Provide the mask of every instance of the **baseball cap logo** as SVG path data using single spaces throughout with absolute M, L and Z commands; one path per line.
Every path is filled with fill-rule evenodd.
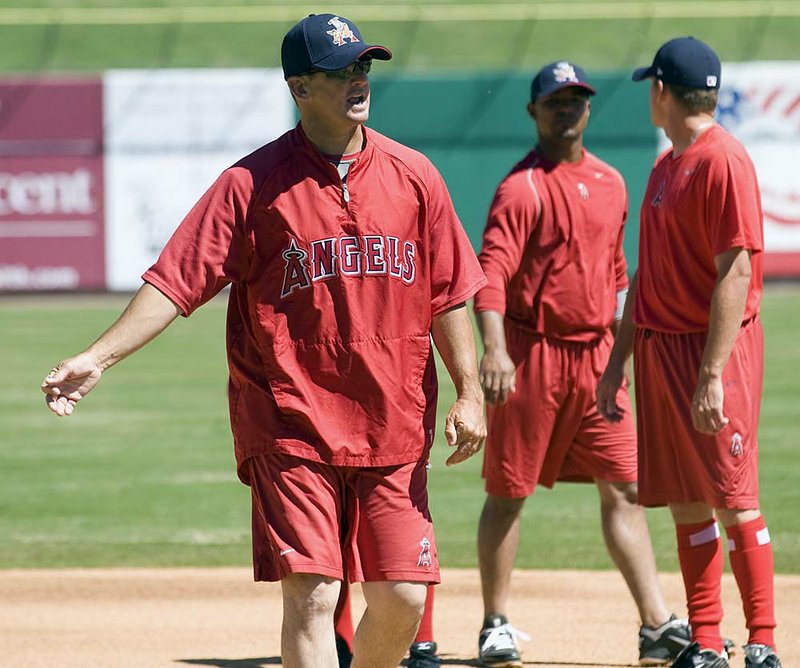
M 714 75 L 708 75 L 706 78 L 706 86 L 709 87 L 716 87 L 717 83 L 717 77 Z
M 350 29 L 349 25 L 338 17 L 332 17 L 327 24 L 333 26 L 333 30 L 327 31 L 325 32 L 331 36 L 335 46 L 343 46 L 348 39 L 352 43 L 358 42 L 360 41 L 353 31 Z
M 553 70 L 553 74 L 555 81 L 559 83 L 571 82 L 580 83 L 573 66 L 567 62 L 558 62 Z

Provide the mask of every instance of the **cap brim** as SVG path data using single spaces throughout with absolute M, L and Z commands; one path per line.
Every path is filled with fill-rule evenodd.
M 550 95 L 560 90 L 567 88 L 579 88 L 586 91 L 591 95 L 595 95 L 596 91 L 593 87 L 586 83 L 582 82 L 565 82 L 550 88 L 546 91 L 539 92 L 531 101 L 534 102 L 539 99 Z
M 632 80 L 637 82 L 654 76 L 654 70 L 653 66 L 649 66 L 636 69 L 632 74 L 631 77 Z
M 393 57 L 391 51 L 385 47 L 378 45 L 351 44 L 346 48 L 341 48 L 326 58 L 314 64 L 314 68 L 325 71 L 333 71 L 345 68 L 356 60 L 368 55 L 375 59 L 382 60 L 389 60 Z

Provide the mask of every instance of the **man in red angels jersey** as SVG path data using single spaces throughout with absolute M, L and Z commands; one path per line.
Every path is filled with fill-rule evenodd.
M 614 425 L 604 421 L 595 406 L 596 383 L 605 366 L 628 285 L 622 241 L 627 211 L 626 189 L 621 174 L 583 148 L 583 134 L 589 118 L 591 97 L 595 94 L 582 68 L 563 60 L 546 65 L 533 80 L 528 110 L 538 129 L 538 146 L 517 164 L 499 186 L 491 206 L 479 258 L 489 283 L 475 297 L 475 307 L 485 350 L 479 369 L 487 400 L 489 432 L 483 467 L 487 496 L 479 524 L 478 547 L 485 617 L 479 641 L 480 657 L 485 666 L 522 666 L 515 636 L 520 634 L 506 620 L 511 574 L 519 541 L 520 515 L 526 499 L 539 484 L 551 488 L 557 480 L 594 482 L 599 492 L 603 533 L 610 555 L 622 573 L 642 617 L 639 644 L 641 664 L 650 665 L 667 662 L 681 651 L 689 639 L 686 621 L 675 618 L 666 607 L 657 580 L 655 561 L 643 508 L 637 504 L 637 460 L 635 431 L 627 389 L 620 386 L 615 398 L 624 408 L 622 420 Z
M 179 315 L 188 316 L 227 285 L 231 286 L 227 325 L 230 413 L 239 477 L 252 488 L 254 578 L 281 582 L 284 598 L 282 657 L 284 667 L 336 666 L 333 618 L 341 580 L 361 581 L 368 606 L 355 634 L 353 668 L 396 667 L 413 638 L 422 613 L 427 585 L 440 579 L 426 488 L 426 465 L 433 437 L 437 390 L 431 336 L 456 386 L 457 398 L 446 417 L 445 436 L 454 451 L 446 463 L 462 462 L 483 447 L 485 428 L 473 333 L 464 303 L 486 282 L 440 175 L 424 156 L 364 127 L 369 113 L 371 59 L 389 60 L 388 48 L 365 43 L 356 25 L 343 17 L 326 14 L 304 18 L 285 35 L 281 52 L 284 74 L 302 118 L 297 127 L 228 168 L 190 211 L 144 278 L 145 283 L 117 322 L 84 352 L 60 363 L 42 382 L 50 410 L 67 416 L 100 379 L 104 371 L 154 338 Z
M 664 129 L 673 146 L 656 159 L 642 204 L 639 265 L 623 321 L 597 394 L 599 410 L 611 421 L 620 420 L 621 412 L 616 397 L 623 378 L 625 359 L 634 354 L 640 455 L 640 501 L 647 506 L 669 506 L 676 526 L 678 550 L 694 643 L 672 664 L 678 668 L 724 668 L 729 665 L 720 632 L 722 609 L 720 592 L 723 558 L 718 519 L 727 534 L 731 567 L 742 597 L 749 636 L 745 651 L 745 667 L 779 668 L 774 639 L 773 559 L 769 533 L 759 509 L 757 432 L 762 384 L 763 342 L 759 311 L 762 287 L 763 223 L 756 172 L 743 146 L 713 121 L 721 78 L 720 60 L 709 46 L 691 36 L 672 39 L 659 49 L 651 66 L 634 71 L 633 80 L 650 79 L 650 109 L 653 125 Z

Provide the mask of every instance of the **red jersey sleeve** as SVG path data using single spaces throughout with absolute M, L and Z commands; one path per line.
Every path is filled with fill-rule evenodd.
M 710 163 L 707 174 L 705 199 L 706 205 L 706 214 L 705 218 L 710 246 L 715 256 L 735 248 L 745 248 L 755 252 L 763 252 L 762 217 L 759 191 L 756 174 L 752 163 L 743 150 L 734 152 L 718 153 Z
M 161 291 L 181 308 L 186 317 L 230 283 L 237 282 L 246 277 L 250 261 L 250 250 L 247 242 L 246 221 L 254 191 L 252 174 L 246 168 L 234 166 L 225 171 L 193 207 L 170 238 L 155 264 L 143 274 L 143 279 Z
M 484 234 L 479 260 L 487 279 L 487 284 L 475 297 L 474 307 L 476 311 L 492 310 L 505 314 L 507 285 L 518 269 L 527 243 L 541 212 L 541 202 L 528 170 L 513 173 L 500 184 L 492 201 Z
M 486 282 L 474 250 L 456 213 L 444 181 L 436 169 L 430 164 L 426 178 L 428 215 L 430 228 L 430 263 L 432 315 L 436 315 L 471 298 Z

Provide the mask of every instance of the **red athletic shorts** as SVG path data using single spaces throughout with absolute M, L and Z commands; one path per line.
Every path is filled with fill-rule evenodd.
M 724 390 L 723 413 L 731 421 L 716 435 L 702 434 L 694 429 L 691 418 L 691 407 L 706 340 L 706 333 L 669 334 L 637 328 L 635 342 L 635 366 L 639 452 L 639 502 L 647 506 L 662 506 L 671 503 L 701 502 L 716 508 L 749 509 L 758 508 L 758 446 L 757 435 L 763 372 L 763 335 L 760 321 L 756 317 L 740 329 L 722 378 Z
M 439 569 L 431 517 L 428 506 L 426 464 L 421 462 L 385 467 L 336 467 L 283 454 L 273 453 L 248 459 L 241 468 L 243 480 L 251 487 L 252 509 L 253 555 L 255 580 L 277 581 L 293 573 L 312 573 L 343 579 L 346 575 L 351 582 L 380 581 L 439 582 Z
M 619 392 L 616 403 L 625 411 L 621 423 L 612 424 L 604 420 L 597 411 L 595 395 L 597 381 L 605 368 L 613 341 L 611 333 L 598 341 L 590 343 L 550 340 L 505 321 L 508 352 L 516 366 L 516 390 L 502 406 L 488 406 L 488 436 L 483 465 L 486 491 L 491 495 L 507 498 L 528 497 L 538 484 L 551 488 L 557 480 L 588 482 L 597 479 L 613 482 L 634 482 L 637 476 L 636 436 L 630 399 L 626 387 Z

